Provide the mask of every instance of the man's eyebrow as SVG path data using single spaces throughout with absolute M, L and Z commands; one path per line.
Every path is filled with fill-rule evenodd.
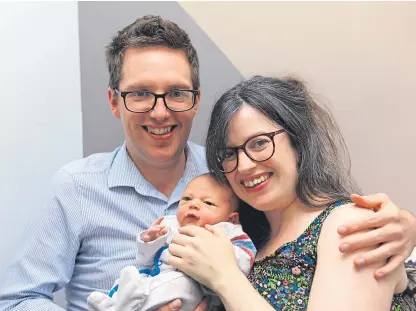
M 133 91 L 145 89 L 146 90 L 152 91 L 153 88 L 154 90 L 154 86 L 144 83 L 142 84 L 134 84 L 128 85 L 120 91 Z M 176 83 L 174 84 L 169 85 L 165 88 L 164 92 L 166 92 L 173 89 L 182 89 L 189 90 L 194 88 L 192 86 L 191 88 L 188 84 L 182 83 Z
M 150 90 L 150 86 L 146 84 L 130 84 L 132 85 L 127 85 L 125 88 L 125 90 L 130 91 L 142 90 L 143 89 Z
M 168 86 L 168 90 L 175 89 L 193 89 L 193 88 L 186 84 L 173 84 Z

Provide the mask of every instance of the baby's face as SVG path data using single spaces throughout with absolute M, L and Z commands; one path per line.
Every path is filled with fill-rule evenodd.
M 232 190 L 225 186 L 218 185 L 213 178 L 207 175 L 198 177 L 190 182 L 184 192 L 179 203 L 179 207 L 177 213 L 177 217 L 178 221 L 181 226 L 192 225 L 203 227 L 207 224 L 213 225 L 220 222 L 228 221 L 232 221 L 233 216 L 237 214 L 233 211 Z

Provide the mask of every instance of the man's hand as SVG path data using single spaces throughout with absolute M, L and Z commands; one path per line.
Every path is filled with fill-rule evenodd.
M 176 299 L 170 303 L 157 309 L 156 311 L 177 311 L 181 309 L 182 303 L 180 299 Z M 208 306 L 208 298 L 204 298 L 194 311 L 206 311 Z
M 146 232 L 146 233 L 143 237 L 143 241 L 146 242 L 150 242 L 155 240 L 161 236 L 165 235 L 167 232 L 167 227 L 166 229 L 164 225 L 161 225 L 161 223 L 163 219 L 163 217 L 159 217 L 161 218 L 158 218 Z
M 341 252 L 348 253 L 361 248 L 370 247 L 377 247 L 375 249 L 364 254 L 360 257 L 354 260 L 355 266 L 360 267 L 380 261 L 388 261 L 386 265 L 375 272 L 375 277 L 380 278 L 389 274 L 402 264 L 412 252 L 416 243 L 416 218 L 409 212 L 405 210 L 401 210 L 384 194 L 377 194 L 366 196 L 352 195 L 351 198 L 357 206 L 377 210 L 377 212 L 365 219 L 346 224 L 338 228 L 338 234 L 345 236 L 339 248 Z M 350 236 L 351 233 L 355 233 Z

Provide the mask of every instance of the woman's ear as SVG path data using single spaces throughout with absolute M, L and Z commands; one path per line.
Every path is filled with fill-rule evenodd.
M 227 221 L 233 224 L 240 224 L 239 218 L 239 214 L 238 212 L 234 212 L 232 213 L 228 216 L 228 220 Z

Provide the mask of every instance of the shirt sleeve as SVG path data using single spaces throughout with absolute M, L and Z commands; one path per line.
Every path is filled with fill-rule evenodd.
M 224 229 L 226 233 L 229 237 L 232 243 L 237 261 L 238 265 L 240 269 L 246 276 L 249 274 L 254 262 L 256 254 L 256 249 L 253 243 L 249 237 L 242 229 L 241 225 L 236 225 L 229 223 L 222 223 Z
M 154 263 L 154 257 L 158 250 L 167 244 L 167 240 L 168 234 L 166 234 L 150 242 L 144 242 L 142 238 L 146 234 L 147 230 L 146 230 L 138 234 L 137 239 L 137 249 L 136 258 L 138 263 L 139 269 L 152 267 Z
M 54 176 L 52 195 L 47 205 L 38 212 L 36 218 L 30 223 L 22 242 L 18 248 L 18 252 L 11 263 L 2 273 L 0 277 L 0 310 L 62 311 L 64 310 L 52 302 L 54 292 L 62 288 L 70 281 L 72 276 L 76 257 L 80 246 L 80 232 L 83 219 L 78 198 L 78 193 L 72 177 L 69 173 L 62 169 Z

